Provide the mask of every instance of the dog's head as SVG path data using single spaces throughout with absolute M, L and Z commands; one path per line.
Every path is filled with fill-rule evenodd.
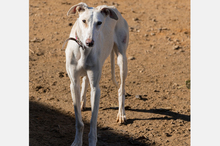
M 96 42 L 97 39 L 101 30 L 102 30 L 104 24 L 107 17 L 110 17 L 111 19 L 118 20 L 118 16 L 117 15 L 112 8 L 104 5 L 103 6 L 99 6 L 95 8 L 91 7 L 88 7 L 87 4 L 81 2 L 81 3 L 78 4 L 71 7 L 67 14 L 68 15 L 75 14 L 77 11 L 79 15 L 78 22 L 78 28 L 77 32 L 79 32 L 77 35 L 84 45 L 88 47 L 93 47 Z

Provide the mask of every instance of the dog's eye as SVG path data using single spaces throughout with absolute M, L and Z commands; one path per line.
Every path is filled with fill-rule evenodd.
M 98 20 L 97 25 L 101 25 L 102 23 L 103 22 L 99 21 Z
M 83 23 L 86 23 L 86 20 L 82 20 Z

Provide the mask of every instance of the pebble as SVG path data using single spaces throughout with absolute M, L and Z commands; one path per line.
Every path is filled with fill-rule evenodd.
M 169 30 L 165 27 L 163 28 L 161 29 L 163 30 Z
M 165 133 L 167 137 L 171 137 L 172 135 L 168 133 Z
M 127 93 L 126 92 L 125 97 L 131 96 L 131 94 Z
M 134 29 L 134 27 L 130 27 L 130 28 L 131 33 Z
M 127 109 L 131 109 L 131 107 L 129 106 L 125 106 L 126 111 Z
M 158 90 L 154 90 L 154 92 L 161 92 Z
M 131 56 L 127 58 L 130 60 L 135 60 L 135 57 Z
M 182 49 L 180 49 L 179 52 L 186 52 Z
M 161 32 L 162 30 L 162 28 L 160 28 L 159 27 L 158 32 Z
M 136 18 L 133 18 L 133 21 L 138 21 L 140 19 Z
M 60 78 L 64 77 L 65 72 L 64 74 L 64 72 L 60 72 L 58 73 Z
M 151 33 L 151 36 L 154 36 L 155 34 L 156 33 Z
M 141 95 L 136 95 L 135 98 L 141 100 L 142 99 Z
M 165 107 L 162 109 L 168 110 L 172 110 L 172 107 Z
M 44 38 L 40 39 L 36 38 L 33 39 L 28 42 L 34 42 L 35 43 L 36 42 L 40 42 L 44 41 Z
M 173 46 L 175 47 L 172 49 L 177 50 L 180 48 L 177 44 L 177 46 Z
M 156 19 L 152 19 L 153 22 L 156 22 Z

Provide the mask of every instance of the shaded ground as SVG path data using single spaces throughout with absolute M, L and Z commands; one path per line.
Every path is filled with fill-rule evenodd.
M 128 60 L 128 75 L 125 88 L 126 92 L 126 115 L 128 120 L 125 125 L 120 125 L 116 123 L 117 108 L 118 106 L 117 91 L 111 80 L 110 65 L 110 58 L 107 59 L 103 68 L 102 76 L 100 84 L 101 90 L 100 108 L 98 118 L 98 145 L 186 145 L 190 145 L 190 90 L 186 86 L 186 81 L 190 79 L 190 1 L 184 1 L 170 0 L 166 1 L 160 0 L 141 0 L 131 1 L 119 0 L 114 2 L 110 1 L 87 0 L 83 1 L 90 6 L 96 6 L 104 4 L 116 6 L 128 23 L 130 31 L 130 38 L 127 52 Z M 80 2 L 80 1 L 61 0 L 51 1 L 30 0 L 29 19 L 30 34 L 29 47 L 30 51 L 29 60 L 29 75 L 30 125 L 30 145 L 71 145 L 74 139 L 75 130 L 74 123 L 74 111 L 69 86 L 70 82 L 65 69 L 65 53 L 61 48 L 65 39 L 69 36 L 71 26 L 77 18 L 77 14 L 68 18 L 66 14 L 70 7 Z M 88 109 L 82 113 L 83 120 L 85 124 L 84 135 L 84 145 L 88 145 L 89 122 L 91 117 L 90 106 L 90 89 L 88 89 L 87 98 L 87 105 Z M 119 70 L 116 64 L 116 78 L 119 82 Z M 136 95 L 142 96 L 137 100 Z

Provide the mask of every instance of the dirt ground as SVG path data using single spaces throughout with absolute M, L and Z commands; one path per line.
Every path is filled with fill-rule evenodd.
M 132 145 L 177 146 L 186 146 L 190 145 L 190 89 L 187 88 L 186 81 L 190 79 L 190 0 L 120 0 L 114 1 L 83 0 L 87 5 L 95 7 L 99 5 L 114 5 L 128 22 L 130 38 L 127 51 L 128 61 L 128 74 L 125 87 L 126 93 L 126 101 L 125 99 L 127 123 L 121 125 L 115 122 L 118 110 L 117 88 L 113 84 L 111 80 L 110 59 L 108 56 L 103 68 L 100 84 L 101 91 L 100 106 L 98 117 L 98 146 L 127 146 Z M 56 0 L 52 1 L 46 0 L 29 0 L 29 113 L 29 138 L 30 146 L 70 146 L 74 139 L 75 131 L 75 118 L 73 105 L 69 87 L 70 81 L 65 68 L 65 51 L 61 50 L 64 40 L 68 37 L 73 24 L 79 15 L 74 15 L 70 17 L 66 16 L 67 12 L 71 6 L 82 1 L 76 0 L 77 1 L 66 0 Z M 83 139 L 83 145 L 88 145 L 89 122 L 91 117 L 90 104 L 90 89 L 87 90 L 87 110 L 82 112 L 83 121 L 85 125 Z M 116 78 L 119 83 L 119 69 L 116 64 Z

